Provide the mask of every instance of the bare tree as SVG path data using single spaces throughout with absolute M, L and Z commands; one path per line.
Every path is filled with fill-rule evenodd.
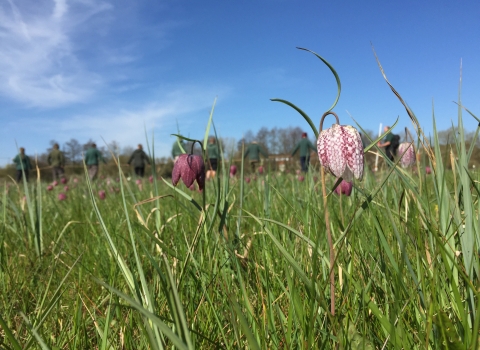
M 72 138 L 72 139 L 64 144 L 63 148 L 65 152 L 65 157 L 73 163 L 74 163 L 78 162 L 81 158 L 82 148 L 81 144 L 76 139 Z

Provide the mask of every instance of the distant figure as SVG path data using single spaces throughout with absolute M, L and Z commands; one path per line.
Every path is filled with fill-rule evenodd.
M 58 178 L 63 177 L 64 175 L 64 169 L 65 161 L 64 154 L 59 149 L 59 144 L 55 143 L 51 152 L 49 153 L 48 158 L 48 163 L 52 168 L 53 179 L 54 181 Z
M 85 162 L 87 166 L 88 170 L 88 174 L 91 181 L 93 181 L 96 177 L 98 173 L 98 169 L 99 163 L 100 160 L 104 162 L 106 165 L 106 162 L 101 153 L 96 147 L 96 143 L 92 143 L 90 148 L 89 148 L 85 154 Z
M 207 179 L 215 177 L 218 165 L 218 160 L 219 156 L 218 147 L 215 137 L 211 136 L 209 139 L 206 151 L 207 151 L 207 158 L 208 160 L 206 176 Z
M 143 150 L 143 146 L 140 144 L 138 144 L 138 148 L 132 154 L 128 162 L 129 166 L 132 162 L 133 164 L 134 170 L 136 175 L 139 177 L 144 177 L 144 172 L 146 164 L 151 164 L 148 156 Z
M 172 157 L 174 160 L 174 162 L 176 162 L 179 156 L 183 154 L 182 150 L 181 150 L 180 146 L 181 144 L 182 148 L 185 148 L 185 145 L 183 141 L 177 137 L 177 139 L 174 143 L 172 147 L 172 151 L 171 153 Z
M 400 137 L 390 132 L 385 136 L 384 141 L 385 142 L 378 142 L 378 147 L 385 147 L 385 151 L 387 158 L 388 158 L 392 161 L 394 161 L 399 144 Z M 385 132 L 389 131 L 390 127 L 389 126 L 385 126 L 384 131 Z
M 260 154 L 261 154 L 266 158 L 268 157 L 267 153 L 258 145 L 256 141 L 254 141 L 248 145 L 246 150 L 244 154 L 244 159 L 248 154 L 251 168 L 251 172 L 253 173 L 255 172 L 257 163 L 260 161 Z
M 16 180 L 18 184 L 22 178 L 23 173 L 25 177 L 25 179 L 28 183 L 29 177 L 29 172 L 32 168 L 30 161 L 30 158 L 26 155 L 25 154 L 25 150 L 22 146 L 19 150 L 20 152 L 13 160 L 13 161 L 16 165 Z
M 303 132 L 305 133 L 302 133 L 302 138 L 297 144 L 292 152 L 292 158 L 298 149 L 299 150 L 300 158 L 300 162 L 301 168 L 303 172 L 307 172 L 309 167 L 309 163 L 310 155 L 311 151 L 316 151 L 316 149 L 311 142 L 307 137 L 307 133 Z

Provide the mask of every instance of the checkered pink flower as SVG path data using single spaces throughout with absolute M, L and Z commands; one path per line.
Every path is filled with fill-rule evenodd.
M 340 184 L 336 187 L 334 192 L 339 195 L 343 195 L 350 196 L 352 191 L 353 185 L 353 184 L 354 183 L 343 180 L 342 180 Z
M 333 124 L 331 128 L 321 131 L 317 141 L 317 147 L 319 159 L 321 164 L 325 170 L 336 177 L 341 177 L 346 181 L 352 181 L 353 178 L 360 180 L 363 178 L 364 162 L 363 151 L 363 147 L 360 134 L 354 127 L 346 125 Z
M 205 183 L 205 167 L 204 162 L 202 157 L 198 155 L 186 154 L 181 154 L 175 163 L 172 174 L 172 183 L 175 187 L 181 178 L 187 187 L 191 187 L 195 180 L 197 181 L 200 190 L 203 190 Z
M 416 159 L 415 154 L 415 150 L 412 144 L 407 142 L 404 142 L 399 145 L 397 153 L 401 158 L 400 163 L 403 168 L 406 168 L 411 166 L 415 164 Z

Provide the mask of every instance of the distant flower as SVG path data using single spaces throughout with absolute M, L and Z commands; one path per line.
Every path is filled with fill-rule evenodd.
M 403 168 L 406 168 L 415 164 L 415 151 L 413 146 L 411 143 L 405 142 L 406 143 L 401 143 L 398 148 L 397 154 L 402 157 L 401 158 L 400 163 Z
M 68 180 L 66 177 L 62 177 L 60 181 L 61 181 L 62 184 L 66 184 Z
M 363 152 L 363 147 L 360 134 L 354 127 L 346 125 L 333 124 L 331 128 L 321 131 L 317 141 L 317 147 L 319 159 L 321 164 L 325 170 L 336 177 L 341 177 L 347 181 L 351 181 L 354 178 L 360 180 L 363 178 L 364 163 Z
M 74 178 L 73 181 L 74 183 L 78 183 L 78 179 L 76 178 Z
M 299 176 L 301 172 L 298 168 L 296 171 L 297 176 L 298 174 Z
M 69 186 L 65 185 L 67 186 L 64 186 L 64 191 L 68 192 L 67 191 L 69 190 Z
M 58 196 L 58 200 L 62 201 L 66 200 L 67 197 L 66 194 L 62 193 L 59 193 Z
M 106 192 L 104 190 L 100 190 L 98 193 L 99 198 L 102 200 L 104 200 L 106 197 Z
M 348 181 L 342 180 L 340 184 L 336 187 L 334 192 L 339 195 L 344 194 L 342 195 L 350 196 L 353 187 L 353 183 Z
M 55 188 L 58 184 L 58 181 L 55 180 L 52 184 Z
M 303 182 L 305 179 L 303 175 L 298 175 L 297 179 L 299 180 L 297 181 Z
M 230 177 L 234 177 L 236 175 L 237 169 L 236 165 L 231 165 L 230 168 Z
M 246 177 L 245 180 L 246 183 L 250 183 L 251 180 L 250 177 Z
M 137 185 L 141 185 L 142 184 L 142 180 L 141 179 L 137 179 L 136 182 Z
M 106 183 L 108 187 L 111 183 L 111 180 L 109 179 L 107 179 Z
M 188 154 L 181 154 L 178 158 L 174 165 L 172 173 L 172 183 L 175 187 L 181 178 L 187 187 L 191 187 L 195 180 L 196 180 L 200 190 L 203 190 L 205 183 L 205 167 L 204 162 L 202 157 L 198 155 Z
M 153 183 L 154 179 L 152 175 L 150 176 L 149 177 L 149 182 L 152 183 Z
M 263 166 L 259 166 L 258 168 L 258 172 L 259 174 L 263 174 L 264 170 Z
M 426 166 L 425 170 L 426 174 L 431 174 L 432 171 L 430 167 L 428 166 Z
M 52 185 L 48 185 L 47 187 L 47 191 L 52 191 L 53 190 L 53 186 Z

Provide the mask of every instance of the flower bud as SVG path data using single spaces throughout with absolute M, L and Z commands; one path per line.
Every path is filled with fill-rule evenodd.
M 205 167 L 204 162 L 202 157 L 198 155 L 188 154 L 181 154 L 175 163 L 172 173 L 172 183 L 175 187 L 181 178 L 187 187 L 191 187 L 195 180 L 196 180 L 200 190 L 203 190 L 205 183 Z

